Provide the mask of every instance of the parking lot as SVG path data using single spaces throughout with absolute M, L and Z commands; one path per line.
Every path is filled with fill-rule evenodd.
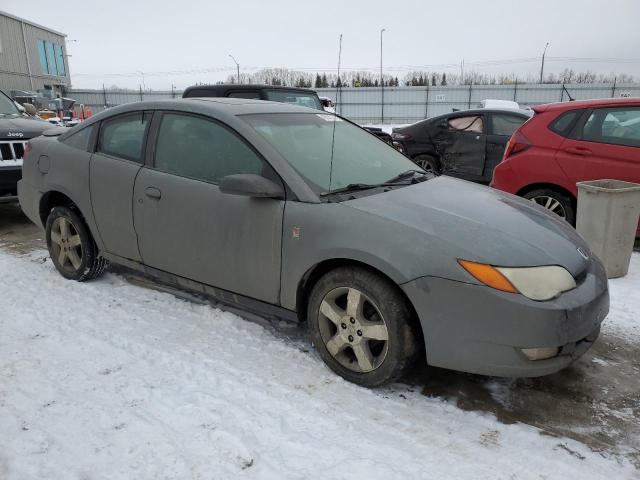
M 1 373 L 5 386 L 0 403 L 0 429 L 16 432 L 3 438 L 0 460 L 27 471 L 44 475 L 72 465 L 79 474 L 114 455 L 124 455 L 128 464 L 146 469 L 145 473 L 203 472 L 214 457 L 218 475 L 237 474 L 247 469 L 303 475 L 317 468 L 338 468 L 326 458 L 296 460 L 296 442 L 316 444 L 338 462 L 348 462 L 348 452 L 334 443 L 339 438 L 347 442 L 358 438 L 371 452 L 351 462 L 348 472 L 367 471 L 375 463 L 378 479 L 401 473 L 416 475 L 415 459 L 439 458 L 448 468 L 464 460 L 457 468 L 479 472 L 478 478 L 544 478 L 545 472 L 557 475 L 562 468 L 581 478 L 632 478 L 640 467 L 640 327 L 632 322 L 640 300 L 640 256 L 635 253 L 629 277 L 611 281 L 612 310 L 594 347 L 574 365 L 552 376 L 530 379 L 499 379 L 423 367 L 404 382 L 371 392 L 345 383 L 323 366 L 311 347 L 302 327 L 264 322 L 257 326 L 205 305 L 179 290 L 161 294 L 154 283 L 120 269 L 99 281 L 81 285 L 58 278 L 46 254 L 42 233 L 25 218 L 16 204 L 0 204 L 0 261 L 9 302 L 5 303 L 0 346 L 10 356 Z M 77 451 L 92 452 L 93 462 L 74 462 Z M 170 432 L 171 442 L 157 444 L 157 436 Z M 522 467 L 524 461 L 534 465 L 535 477 Z M 270 443 L 276 435 L 279 443 L 277 454 Z M 120 430 L 129 430 L 130 438 L 119 436 Z

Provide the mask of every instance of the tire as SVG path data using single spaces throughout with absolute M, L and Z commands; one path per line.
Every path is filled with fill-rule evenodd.
M 573 226 L 575 226 L 575 208 L 572 199 L 568 196 L 556 190 L 548 188 L 543 188 L 527 192 L 523 197 L 555 213 Z
M 441 166 L 439 160 L 429 155 L 419 155 L 413 159 L 414 163 L 425 170 L 431 172 L 435 174 L 441 174 Z
M 348 266 L 332 270 L 319 279 L 313 288 L 308 302 L 307 319 L 310 336 L 320 356 L 330 369 L 347 380 L 365 387 L 375 387 L 399 379 L 411 367 L 421 350 L 418 342 L 411 310 L 396 286 L 380 275 L 364 268 Z M 353 308 L 349 308 L 349 302 L 353 299 Z
M 71 208 L 59 206 L 52 209 L 47 219 L 46 226 L 46 241 L 50 256 L 54 265 L 60 274 L 67 279 L 83 282 L 97 278 L 103 273 L 108 263 L 106 259 L 100 256 L 96 245 L 87 226 L 79 214 Z

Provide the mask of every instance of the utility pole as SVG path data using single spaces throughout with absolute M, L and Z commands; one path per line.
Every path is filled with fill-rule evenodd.
M 145 81 L 144 72 L 140 71 L 136 71 L 137 74 L 138 72 L 141 76 L 142 82 L 142 87 L 145 91 L 146 90 L 146 86 Z
M 383 56 L 382 58 L 383 51 L 383 33 L 387 30 L 383 27 L 380 31 L 380 74 L 381 96 L 381 123 L 384 124 L 384 89 L 383 68 Z
M 546 42 L 546 43 L 542 56 L 540 74 L 540 79 L 539 83 L 542 84 L 543 82 L 543 78 L 544 64 L 546 51 L 548 46 L 549 46 L 549 42 Z
M 237 84 L 240 84 L 240 77 L 239 64 L 234 57 L 230 54 L 229 53 L 229 57 L 233 60 L 236 65 L 237 69 Z

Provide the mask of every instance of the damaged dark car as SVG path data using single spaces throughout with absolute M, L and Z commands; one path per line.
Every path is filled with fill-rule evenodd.
M 531 117 L 529 112 L 517 110 L 478 109 L 451 113 L 428 119 L 402 128 L 394 128 L 392 136 L 394 146 L 425 170 L 486 184 L 491 181 L 494 168 L 501 160 L 508 140 L 516 129 Z

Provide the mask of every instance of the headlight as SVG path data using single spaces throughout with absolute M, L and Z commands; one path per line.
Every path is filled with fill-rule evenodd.
M 575 279 L 565 268 L 558 266 L 518 267 L 496 267 L 489 265 L 459 259 L 458 263 L 475 278 L 484 284 L 499 290 L 514 293 L 520 293 L 528 298 L 538 301 L 550 300 L 564 292 L 576 287 Z

